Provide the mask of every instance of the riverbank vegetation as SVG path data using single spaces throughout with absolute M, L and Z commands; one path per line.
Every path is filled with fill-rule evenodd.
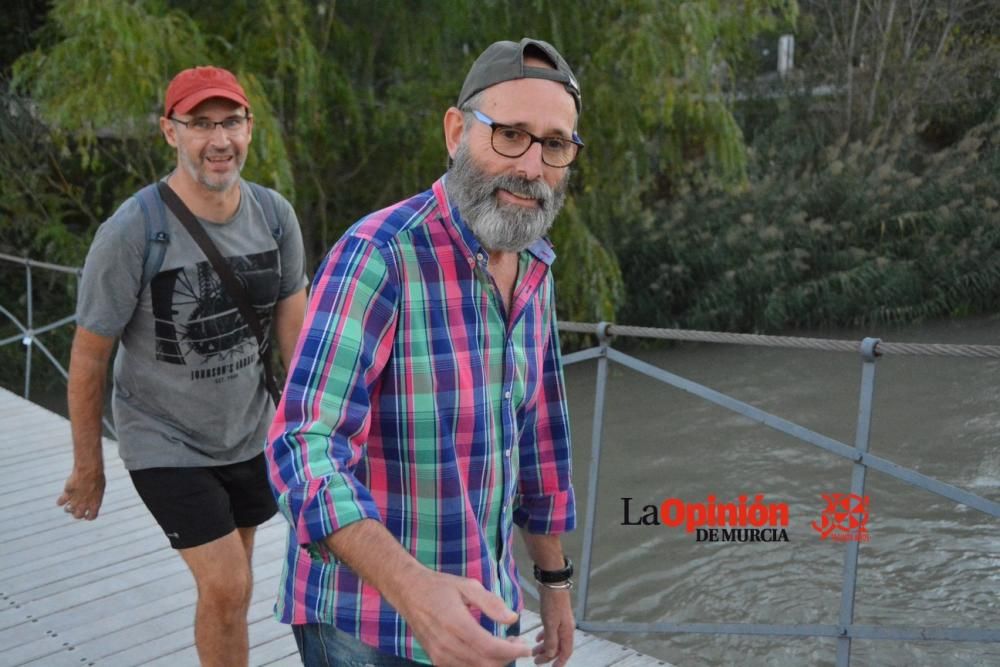
M 748 145 L 746 179 L 738 187 L 702 173 L 680 180 L 670 196 L 654 201 L 616 247 L 628 296 L 617 317 L 620 322 L 733 331 L 772 331 L 819 327 L 899 324 L 930 319 L 994 313 L 1000 310 L 1000 42 L 1000 16 L 986 2 L 926 2 L 801 0 L 797 26 L 797 67 L 776 87 L 758 86 L 732 107 Z
M 446 167 L 440 123 L 475 55 L 491 41 L 528 34 L 553 41 L 574 66 L 585 95 L 580 131 L 588 145 L 571 178 L 571 197 L 552 234 L 558 255 L 556 270 L 562 319 L 746 331 L 885 322 L 992 312 L 1000 305 L 1000 234 L 997 179 L 1000 48 L 997 13 L 984 1 L 780 0 L 661 2 L 654 0 L 355 2 L 239 0 L 221 5 L 189 1 L 23 0 L 6 12 L 0 112 L 0 251 L 79 266 L 97 225 L 127 196 L 171 167 L 172 159 L 156 128 L 164 86 L 173 72 L 197 64 L 215 63 L 237 71 L 254 102 L 255 132 L 246 177 L 278 188 L 293 201 L 302 223 L 311 268 L 356 217 L 427 187 Z M 35 280 L 42 315 L 72 312 L 72 280 Z M 780 34 L 796 35 L 795 68 L 778 78 L 773 55 Z M 2 303 L 12 310 L 24 306 L 22 279 L 3 267 Z
M 646 290 L 631 291 L 618 320 L 653 325 L 729 331 L 772 331 L 815 327 L 899 324 L 938 318 L 994 313 L 1000 308 L 1000 122 L 995 113 L 964 132 L 960 141 L 931 152 L 911 114 L 894 127 L 881 127 L 864 138 L 851 140 L 843 133 L 822 146 L 804 146 L 795 140 L 811 123 L 807 100 L 790 102 L 801 107 L 794 126 L 776 122 L 750 144 L 747 184 L 735 192 L 714 179 L 686 188 L 680 196 L 663 204 L 662 214 L 645 222 L 622 246 L 625 285 L 648 285 Z

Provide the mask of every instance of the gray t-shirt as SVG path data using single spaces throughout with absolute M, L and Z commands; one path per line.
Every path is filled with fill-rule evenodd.
M 245 461 L 261 453 L 274 410 L 264 383 L 257 342 L 202 251 L 174 215 L 166 210 L 169 241 L 160 271 L 140 293 L 147 229 L 139 203 L 133 196 L 99 227 L 88 253 L 80 283 L 77 307 L 78 324 L 95 334 L 120 338 L 114 365 L 113 409 L 121 456 L 127 468 L 211 466 Z M 302 233 L 292 207 L 283 197 L 275 196 L 275 209 L 282 231 L 276 240 L 250 187 L 242 180 L 240 205 L 233 217 L 222 225 L 198 220 L 245 287 L 265 331 L 269 330 L 275 303 L 305 287 Z

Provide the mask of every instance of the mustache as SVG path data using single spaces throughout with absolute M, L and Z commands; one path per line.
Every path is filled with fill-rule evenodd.
M 518 195 L 525 195 L 538 201 L 540 210 L 546 211 L 551 208 L 553 199 L 553 190 L 545 183 L 539 180 L 532 181 L 509 174 L 503 174 L 495 176 L 490 183 L 492 194 L 496 195 L 498 190 L 506 190 Z

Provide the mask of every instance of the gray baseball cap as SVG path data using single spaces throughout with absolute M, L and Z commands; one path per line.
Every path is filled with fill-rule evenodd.
M 578 114 L 582 105 L 579 85 L 569 66 L 554 47 L 545 41 L 528 38 L 522 38 L 520 42 L 506 41 L 498 41 L 489 46 L 476 60 L 468 73 L 458 98 L 457 105 L 460 108 L 474 95 L 494 85 L 507 81 L 526 78 L 544 79 L 562 83 L 569 94 L 573 96 Z M 550 62 L 555 69 L 525 66 L 524 59 L 532 56 L 540 57 Z

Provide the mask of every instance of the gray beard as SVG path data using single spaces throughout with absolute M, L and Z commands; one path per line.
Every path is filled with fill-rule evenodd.
M 506 174 L 492 176 L 484 172 L 473 162 L 467 143 L 464 139 L 459 145 L 445 181 L 446 189 L 452 205 L 457 206 L 463 219 L 484 248 L 490 251 L 521 252 L 547 233 L 564 202 L 568 181 L 568 173 L 554 189 L 541 180 L 532 181 Z M 537 199 L 539 203 L 538 209 L 500 203 L 496 195 L 500 188 Z

